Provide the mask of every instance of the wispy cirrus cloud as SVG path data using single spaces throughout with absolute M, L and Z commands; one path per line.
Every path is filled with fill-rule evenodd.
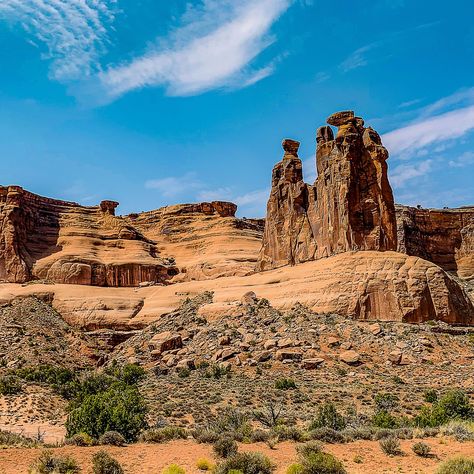
M 431 171 L 433 162 L 429 159 L 419 163 L 413 164 L 402 164 L 395 167 L 391 172 L 390 180 L 393 185 L 397 188 L 404 187 L 408 182 L 414 178 L 425 176 Z
M 461 137 L 470 131 L 474 129 L 474 105 L 465 107 L 436 115 L 423 118 L 403 127 L 388 133 L 383 136 L 383 140 L 385 145 L 392 154 L 399 155 L 406 153 L 412 154 L 415 152 L 425 148 L 429 145 L 443 141 L 455 139 Z
M 182 19 L 183 24 L 158 46 L 154 46 L 150 51 L 126 64 L 111 68 L 100 74 L 101 83 L 107 93 L 113 97 L 119 96 L 129 91 L 149 86 L 163 86 L 169 95 L 185 96 L 201 93 L 210 89 L 227 86 L 234 87 L 242 87 L 253 84 L 271 74 L 273 70 L 272 65 L 256 70 L 247 70 L 249 64 L 275 40 L 269 33 L 274 22 L 288 9 L 293 0 L 242 0 L 238 2 L 231 0 L 205 0 L 199 8 L 191 8 Z
M 52 60 L 51 69 L 51 76 L 57 80 L 73 80 L 86 77 L 100 70 L 100 58 L 106 47 L 108 40 L 108 27 L 114 20 L 116 0 L 1 0 L 0 5 L 0 18 L 12 22 L 17 22 L 26 30 L 30 37 L 30 42 L 41 48 L 43 44 L 47 47 L 42 57 Z

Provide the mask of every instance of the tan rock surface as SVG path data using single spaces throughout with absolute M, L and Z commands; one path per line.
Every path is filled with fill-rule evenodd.
M 208 291 L 214 292 L 213 302 L 202 307 L 199 313 L 205 317 L 221 317 L 227 314 L 237 316 L 242 312 L 241 296 L 251 289 L 261 298 L 267 298 L 274 307 L 280 309 L 290 309 L 298 301 L 318 313 L 337 313 L 358 319 L 415 322 L 437 319 L 450 323 L 474 324 L 474 311 L 473 304 L 455 281 L 436 265 L 420 258 L 393 252 L 350 252 L 332 257 L 302 264 L 295 267 L 286 267 L 244 277 L 222 277 L 218 285 L 212 280 L 184 282 L 168 286 L 157 286 L 138 289 L 122 288 L 88 288 L 75 285 L 31 285 L 25 286 L 8 284 L 0 285 L 0 300 L 7 300 L 18 294 L 30 294 L 46 290 L 54 293 L 53 304 L 69 322 L 74 321 L 78 324 L 89 326 L 137 327 L 151 322 L 175 309 L 184 298 Z

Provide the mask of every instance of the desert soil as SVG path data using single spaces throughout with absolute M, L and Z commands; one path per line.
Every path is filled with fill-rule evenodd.
M 417 440 L 401 441 L 403 455 L 390 457 L 381 452 L 378 441 L 359 441 L 342 445 L 326 445 L 324 449 L 342 460 L 349 474 L 410 473 L 434 473 L 439 463 L 447 458 L 458 455 L 471 455 L 474 451 L 474 442 L 459 443 L 450 439 L 437 438 L 422 440 L 432 446 L 433 458 L 423 458 L 416 456 L 410 449 Z M 156 474 L 172 463 L 176 463 L 183 467 L 188 474 L 201 472 L 196 467 L 196 461 L 201 458 L 214 460 L 211 446 L 186 440 L 184 441 L 175 441 L 164 444 L 136 444 L 121 448 L 115 447 L 105 448 L 110 454 L 118 459 L 128 474 Z M 26 474 L 30 465 L 40 455 L 41 449 L 23 448 L 8 448 L 0 451 L 0 474 Z M 240 445 L 240 451 L 259 451 L 270 457 L 277 465 L 276 474 L 284 474 L 288 466 L 296 460 L 296 443 L 285 442 L 277 445 L 274 450 L 262 443 Z M 69 447 L 54 448 L 55 455 L 71 455 L 78 461 L 84 472 L 90 472 L 91 466 L 90 460 L 93 454 L 103 448 L 97 447 Z M 362 456 L 362 462 L 358 464 L 353 461 L 356 455 Z

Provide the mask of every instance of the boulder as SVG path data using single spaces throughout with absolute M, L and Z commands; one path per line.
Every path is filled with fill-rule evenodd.
M 394 350 L 389 353 L 388 360 L 394 365 L 398 365 L 400 364 L 402 360 L 403 354 L 400 350 Z
M 176 349 L 180 349 L 182 346 L 182 339 L 180 334 L 175 334 L 170 331 L 166 331 L 155 335 L 150 339 L 149 344 L 150 349 L 152 349 L 153 353 L 161 353 L 172 350 Z
M 277 360 L 282 361 L 287 360 L 298 361 L 302 359 L 302 355 L 303 355 L 301 351 L 296 349 L 281 349 L 276 352 L 275 357 Z
M 360 358 L 361 358 L 359 353 L 353 350 L 343 351 L 339 356 L 340 360 L 345 363 L 349 365 L 356 365 L 360 363 Z

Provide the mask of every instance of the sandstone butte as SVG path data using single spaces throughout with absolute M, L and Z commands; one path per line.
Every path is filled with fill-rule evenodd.
M 317 132 L 316 164 L 318 176 L 313 185 L 303 182 L 302 163 L 298 156 L 299 141 L 283 140 L 284 157 L 274 166 L 266 220 L 236 218 L 236 204 L 221 201 L 170 206 L 151 211 L 121 216 L 114 215 L 118 202 L 106 201 L 92 207 L 41 197 L 16 186 L 0 187 L 0 303 L 25 295 L 35 295 L 49 300 L 68 322 L 90 329 L 102 328 L 129 329 L 142 327 L 176 308 L 184 298 L 206 291 L 214 291 L 214 300 L 199 310 L 207 317 L 238 316 L 242 311 L 242 296 L 250 291 L 269 300 L 275 308 L 289 309 L 298 301 L 318 313 L 335 312 L 355 319 L 418 322 L 437 319 L 451 324 L 474 325 L 474 208 L 444 209 L 424 209 L 395 205 L 387 173 L 388 152 L 377 133 L 351 111 L 342 111 L 332 115 Z

